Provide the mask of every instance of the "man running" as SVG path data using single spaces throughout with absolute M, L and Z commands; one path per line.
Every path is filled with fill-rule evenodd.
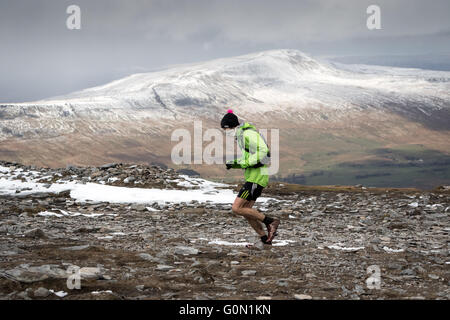
M 230 109 L 221 121 L 221 126 L 225 131 L 227 135 L 235 137 L 242 152 L 242 157 L 228 162 L 226 164 L 227 169 L 245 169 L 244 177 L 246 182 L 239 192 L 232 206 L 232 211 L 238 215 L 244 216 L 252 227 L 260 237 L 262 242 L 265 244 L 271 245 L 281 220 L 265 215 L 252 207 L 264 188 L 268 185 L 267 160 L 270 155 L 269 150 L 265 141 L 257 131 L 255 127 L 247 122 L 240 124 L 238 118 L 231 109 Z M 263 229 L 261 222 L 265 224 L 268 234 Z

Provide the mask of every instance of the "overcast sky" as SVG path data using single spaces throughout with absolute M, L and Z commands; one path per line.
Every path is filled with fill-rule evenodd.
M 412 61 L 433 60 L 438 69 L 440 65 L 450 65 L 450 0 L 369 0 L 172 0 L 145 1 L 131 0 L 0 0 L 0 102 L 17 102 L 34 100 L 62 94 L 104 83 L 133 73 L 149 71 L 175 64 L 201 61 L 271 49 L 288 48 L 297 49 L 318 57 L 341 57 L 347 62 L 359 62 L 366 57 L 372 57 L 368 64 L 378 61 L 373 56 L 383 57 L 380 61 L 386 62 L 393 54 L 400 63 L 405 55 L 410 55 L 403 61 Z M 66 8 L 74 3 L 81 8 L 81 30 L 68 30 L 66 26 L 67 15 Z M 366 23 L 368 16 L 366 9 L 371 3 L 381 7 L 381 30 L 368 30 Z

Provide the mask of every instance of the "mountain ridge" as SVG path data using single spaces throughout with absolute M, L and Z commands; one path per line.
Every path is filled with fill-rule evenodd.
M 271 50 L 252 54 L 174 67 L 155 72 L 135 74 L 103 85 L 79 91 L 60 97 L 30 103 L 0 104 L 0 158 L 32 164 L 59 166 L 68 164 L 91 165 L 117 161 L 155 162 L 170 165 L 170 135 L 175 128 L 184 128 L 192 132 L 193 120 L 203 121 L 204 128 L 218 128 L 218 123 L 227 109 L 232 108 L 241 120 L 254 123 L 259 128 L 280 128 L 281 173 L 286 175 L 301 173 L 308 168 L 314 172 L 341 162 L 371 160 L 382 158 L 375 149 L 415 146 L 420 154 L 429 149 L 447 154 L 450 149 L 448 134 L 450 127 L 450 73 L 415 69 L 359 65 L 346 65 L 317 60 L 297 50 Z M 211 165 L 193 169 L 203 174 L 220 176 L 225 173 Z M 368 172 L 357 172 L 355 176 L 369 176 Z M 321 155 L 320 160 L 311 154 Z

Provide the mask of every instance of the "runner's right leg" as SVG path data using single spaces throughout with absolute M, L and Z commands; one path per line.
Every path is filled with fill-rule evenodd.
M 261 191 L 262 187 L 258 190 L 258 185 L 250 182 L 246 182 L 239 192 L 232 206 L 232 210 L 235 214 L 243 216 L 246 218 L 261 238 L 264 243 L 270 244 L 275 236 L 277 228 L 279 224 L 279 220 L 270 217 L 265 215 L 257 210 L 251 207 L 256 199 L 259 195 Z M 268 234 L 266 236 L 259 223 L 259 222 L 261 222 L 265 224 L 268 230 Z M 249 205 L 250 201 L 254 201 L 250 207 Z M 250 221 L 255 220 L 257 221 Z

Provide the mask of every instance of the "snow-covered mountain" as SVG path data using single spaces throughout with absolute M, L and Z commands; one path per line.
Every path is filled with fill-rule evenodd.
M 316 60 L 297 50 L 275 50 L 201 63 L 179 66 L 156 72 L 135 74 L 104 85 L 41 101 L 12 104 L 0 104 L 0 138 L 16 135 L 27 137 L 45 135 L 55 136 L 73 130 L 73 120 L 98 121 L 95 125 L 100 129 L 100 121 L 121 121 L 154 120 L 160 122 L 182 119 L 190 119 L 198 116 L 217 119 L 228 106 L 245 116 L 252 114 L 276 111 L 280 117 L 291 118 L 294 112 L 301 121 L 303 111 L 320 110 L 320 117 L 347 116 L 348 111 L 372 108 L 431 118 L 436 111 L 448 110 L 450 106 L 450 72 L 357 65 L 346 65 Z M 443 116 L 438 113 L 437 121 Z
M 370 160 L 376 158 L 395 162 L 396 157 L 388 156 L 377 149 L 416 145 L 420 153 L 430 149 L 446 153 L 450 150 L 450 72 L 333 63 L 315 59 L 297 50 L 273 50 L 236 57 L 219 59 L 207 62 L 176 66 L 157 72 L 135 74 L 104 85 L 61 96 L 33 102 L 0 104 L 0 159 L 39 165 L 64 166 L 68 163 L 82 165 L 96 165 L 109 162 L 152 162 L 171 166 L 171 134 L 176 127 L 192 130 L 192 120 L 203 120 L 204 129 L 216 127 L 228 108 L 232 108 L 241 119 L 254 123 L 259 128 L 280 128 L 280 172 L 284 174 L 322 170 L 338 163 Z M 218 176 L 224 174 L 219 166 L 191 166 L 190 168 L 208 176 Z

